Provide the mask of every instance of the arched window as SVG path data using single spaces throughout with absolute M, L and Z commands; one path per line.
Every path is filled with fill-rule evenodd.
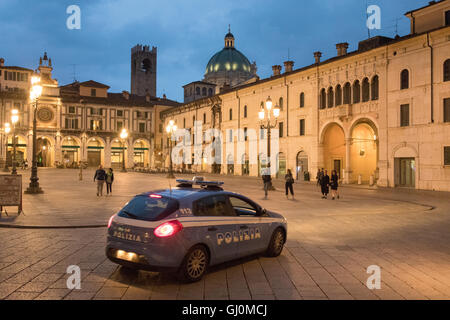
M 343 95 L 343 104 L 350 104 L 351 102 L 351 85 L 348 81 L 344 86 Z
M 279 106 L 280 110 L 283 110 L 283 99 L 281 96 L 279 99 Z
M 319 108 L 321 109 L 325 109 L 326 107 L 326 91 L 324 88 L 321 90 L 320 97 L 320 104 Z
M 360 84 L 359 80 L 356 80 L 353 85 L 353 103 L 360 103 L 361 99 L 361 91 Z
M 409 87 L 409 71 L 406 69 L 404 69 L 401 73 L 401 79 L 400 88 L 401 90 L 410 88 Z
M 444 81 L 450 81 L 450 59 L 449 59 L 444 62 L 444 72 L 443 70 L 444 76 Z
M 200 95 L 200 89 L 198 86 L 196 89 L 196 95 Z
M 204 97 L 205 95 L 206 97 L 207 91 L 206 87 L 203 87 L 202 90 L 202 94 Z
M 337 85 L 335 92 L 335 104 L 336 106 L 340 106 L 342 103 L 342 90 L 341 85 Z
M 244 108 L 244 118 L 247 118 L 247 105 L 245 105 Z
M 300 108 L 303 108 L 305 105 L 305 94 L 302 92 L 300 95 Z
M 206 124 L 206 113 L 204 113 L 203 116 L 203 124 Z
M 213 95 L 213 91 L 212 88 L 209 88 L 208 91 L 208 96 L 212 96 Z
M 368 78 L 364 78 L 363 82 L 362 83 L 362 101 L 365 102 L 369 101 L 370 99 L 370 86 Z
M 328 95 L 327 93 L 328 101 L 328 105 L 327 103 L 328 108 L 332 108 L 334 105 L 334 92 L 332 87 L 331 86 L 328 90 Z
M 371 85 L 371 99 L 374 100 L 378 100 L 379 98 L 379 79 L 378 75 L 376 75 L 372 78 Z
M 230 109 L 229 112 L 229 120 L 232 120 L 232 109 Z

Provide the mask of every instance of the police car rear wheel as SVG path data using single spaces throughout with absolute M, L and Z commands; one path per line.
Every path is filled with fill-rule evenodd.
M 185 258 L 180 270 L 180 277 L 182 281 L 192 282 L 197 281 L 201 279 L 205 273 L 208 265 L 209 259 L 208 254 L 206 250 L 203 246 L 199 245 L 193 247 L 188 253 Z
M 285 235 L 282 229 L 279 228 L 274 231 L 267 252 L 267 256 L 274 257 L 279 256 L 282 252 L 285 241 Z

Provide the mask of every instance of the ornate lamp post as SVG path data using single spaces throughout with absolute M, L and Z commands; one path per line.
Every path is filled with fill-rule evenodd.
M 270 145 L 271 139 L 271 129 L 275 128 L 277 124 L 277 118 L 279 117 L 280 111 L 279 107 L 277 105 L 272 111 L 272 101 L 269 96 L 265 104 L 261 109 L 258 114 L 259 115 L 260 123 L 262 129 L 267 129 L 267 165 L 266 169 L 269 176 L 270 174 L 271 160 L 270 162 L 271 153 Z M 269 179 L 269 187 L 272 191 L 276 189 L 273 187 L 271 177 Z M 276 120 L 272 125 L 272 119 Z
M 169 178 L 174 179 L 175 177 L 173 173 L 172 152 L 172 137 L 173 133 L 177 130 L 177 126 L 175 125 L 174 120 L 170 120 L 169 123 L 166 128 L 166 131 L 169 137 L 169 172 L 167 178 Z
M 128 137 L 128 131 L 124 128 L 123 128 L 120 134 L 120 136 L 122 144 L 122 156 L 123 154 L 122 168 L 121 172 L 127 172 L 125 164 L 125 141 Z
M 35 76 L 31 80 L 32 86 L 30 96 L 31 101 L 34 101 L 33 132 L 33 138 L 32 167 L 29 187 L 24 193 L 31 194 L 38 194 L 43 192 L 39 185 L 39 179 L 37 173 L 37 114 L 38 100 L 42 93 L 42 86 L 38 83 L 40 83 L 40 78 Z
M 18 110 L 17 109 L 13 109 L 12 111 L 11 109 L 11 121 L 13 125 L 13 145 L 12 170 L 11 174 L 12 174 L 16 175 L 17 173 L 16 152 L 16 124 L 19 120 Z
M 10 124 L 9 123 L 5 123 L 4 128 L 5 137 L 6 141 L 5 158 L 5 166 L 3 171 L 5 172 L 9 172 L 8 164 L 7 161 L 8 143 L 8 136 L 11 130 Z

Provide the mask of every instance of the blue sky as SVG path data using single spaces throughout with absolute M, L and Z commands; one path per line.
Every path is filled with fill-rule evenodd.
M 231 0 L 224 1 L 208 0 L 86 0 L 80 1 L 52 0 L 1 0 L 0 6 L 0 56 L 6 59 L 6 65 L 15 65 L 35 69 L 43 52 L 47 51 L 53 62 L 55 78 L 62 84 L 73 82 L 75 65 L 77 81 L 95 80 L 111 86 L 110 93 L 130 89 L 130 48 L 139 43 L 158 47 L 158 64 L 157 89 L 159 97 L 164 93 L 171 99 L 182 101 L 182 85 L 202 79 L 208 59 L 224 46 L 223 39 L 229 24 L 236 39 L 236 47 L 247 56 L 250 61 L 256 61 L 260 78 L 265 78 L 271 74 L 271 66 L 287 60 L 288 49 L 296 69 L 313 63 L 313 51 L 323 51 L 323 60 L 336 55 L 335 43 L 348 42 L 351 50 L 357 49 L 358 41 L 368 38 L 366 23 L 366 4 L 381 6 L 381 30 L 372 30 L 372 35 L 394 36 L 396 22 L 398 18 L 398 33 L 403 36 L 409 32 L 409 21 L 403 13 L 426 5 L 428 0 Z M 69 30 L 66 26 L 67 15 L 66 8 L 74 4 L 81 8 L 81 30 Z

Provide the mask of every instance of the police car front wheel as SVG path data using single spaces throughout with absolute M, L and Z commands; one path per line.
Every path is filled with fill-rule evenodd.
M 179 275 L 180 280 L 187 282 L 194 282 L 200 280 L 206 272 L 209 262 L 209 256 L 207 251 L 205 247 L 201 245 L 197 245 L 192 248 L 189 251 L 186 255 L 180 268 Z
M 283 248 L 285 241 L 285 235 L 284 230 L 280 229 L 282 228 L 277 228 L 274 232 L 273 234 L 267 250 L 266 255 L 270 257 L 275 257 L 280 255 L 283 249 Z

